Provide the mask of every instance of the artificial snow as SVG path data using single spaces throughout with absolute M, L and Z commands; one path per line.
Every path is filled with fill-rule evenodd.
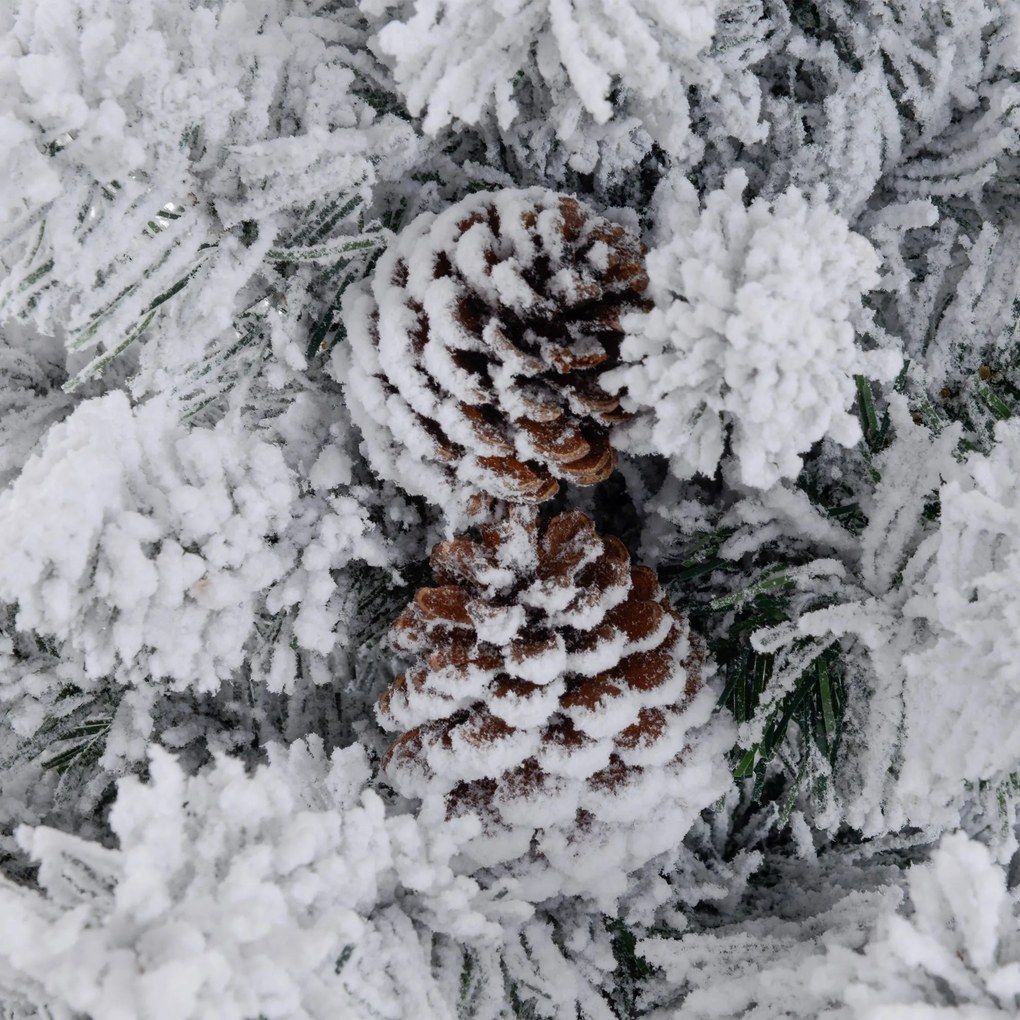
M 0 4 L 0 895 L 0 1015 L 7 1020 L 403 1020 L 623 1020 L 1007 1019 L 1020 1015 L 1020 645 L 1020 383 L 1018 379 L 1020 16 L 1005 0 L 674 0 L 52 0 Z M 570 577 L 525 580 L 536 553 L 522 525 L 478 575 L 473 630 L 501 666 L 430 667 L 444 624 L 425 626 L 414 665 L 385 632 L 425 579 L 436 539 L 506 512 L 500 501 L 467 506 L 493 476 L 456 450 L 537 460 L 540 441 L 522 432 L 501 443 L 467 420 L 485 385 L 515 422 L 564 382 L 549 310 L 594 301 L 593 283 L 614 273 L 614 248 L 598 240 L 567 266 L 556 208 L 563 195 L 643 240 L 649 283 L 625 316 L 621 365 L 602 379 L 634 417 L 610 429 L 618 473 L 591 491 L 563 486 L 556 509 L 582 509 L 660 577 L 654 595 L 677 610 L 636 641 L 615 624 L 629 587 L 581 583 L 601 550 L 593 542 Z M 673 639 L 671 675 L 652 690 L 592 689 L 562 744 L 537 737 L 569 690 Z M 424 733 L 424 759 L 402 787 L 381 764 L 392 743 L 373 707 L 387 690 L 389 724 Z M 481 301 L 532 316 L 522 351 L 507 320 L 474 327 L 438 255 L 450 258 Z M 597 353 L 597 320 L 564 328 L 577 353 Z M 562 389 L 557 406 L 583 419 L 587 393 Z M 485 800 L 486 784 L 516 766 L 518 786 Z M 504 352 L 483 380 L 472 368 L 482 347 Z M 395 298 L 401 258 L 420 308 Z M 536 616 L 556 638 L 520 651 Z M 412 358 L 409 342 L 428 326 L 444 337 Z M 467 211 L 486 207 L 500 217 L 461 229 Z M 605 636 L 572 653 L 573 628 Z M 445 432 L 444 461 L 421 417 Z

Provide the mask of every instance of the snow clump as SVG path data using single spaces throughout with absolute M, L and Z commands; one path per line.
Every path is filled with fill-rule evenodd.
M 295 554 L 273 544 L 289 522 L 296 491 L 294 478 L 279 449 L 249 432 L 238 433 L 225 421 L 213 429 L 184 430 L 166 407 L 155 401 L 133 410 L 124 394 L 118 391 L 80 405 L 68 419 L 53 426 L 19 477 L 0 497 L 0 531 L 20 538 L 0 561 L 0 599 L 17 605 L 17 626 L 67 641 L 81 658 L 84 679 L 94 681 L 112 674 L 125 685 L 164 678 L 172 688 L 212 691 L 241 664 L 261 591 L 287 573 Z
M 878 282 L 878 256 L 866 240 L 850 231 L 845 221 L 823 204 L 790 189 L 771 204 L 760 198 L 744 206 L 745 174 L 740 170 L 729 173 L 722 189 L 709 193 L 702 211 L 693 186 L 685 180 L 674 181 L 669 240 L 647 256 L 653 312 L 627 320 L 631 333 L 620 349 L 624 364 L 600 378 L 606 390 L 626 390 L 623 407 L 642 414 L 628 427 L 617 430 L 614 441 L 621 449 L 666 456 L 676 477 L 713 476 L 728 444 L 743 484 L 763 489 L 799 473 L 804 452 L 825 435 L 847 446 L 861 439 L 859 423 L 847 411 L 855 397 L 854 375 L 889 381 L 902 364 L 894 351 L 864 351 L 855 341 L 855 331 L 867 325 L 861 297 Z

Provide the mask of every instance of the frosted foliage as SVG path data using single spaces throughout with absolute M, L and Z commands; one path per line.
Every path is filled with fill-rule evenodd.
M 905 351 L 924 367 L 925 386 L 934 395 L 947 385 L 953 386 L 975 373 L 986 358 L 1009 357 L 1015 343 L 1016 313 L 1013 304 L 1020 287 L 1020 226 L 1011 223 L 998 230 L 986 222 L 973 238 L 956 223 L 941 221 L 927 258 L 933 270 L 922 288 L 911 282 L 904 271 L 899 277 L 896 296 L 904 326 Z
M 67 683 L 73 679 L 73 672 L 68 669 L 63 678 L 44 661 L 25 661 L 25 657 L 15 655 L 11 642 L 0 638 L 0 665 L 5 675 L 5 682 L 0 688 L 0 745 L 8 755 L 20 743 L 33 735 L 43 722 L 61 682 Z M 5 766 L 3 786 L 0 790 L 0 857 L 10 860 L 17 857 L 19 850 L 12 834 L 19 824 L 41 824 L 51 806 L 57 777 L 44 771 L 36 761 L 21 761 Z
M 0 394 L 0 486 L 4 485 L 17 473 L 48 426 L 68 412 L 72 400 L 59 389 L 65 377 L 65 351 L 57 339 L 41 336 L 14 323 L 10 323 L 0 328 L 0 376 L 4 380 Z
M 963 783 L 997 779 L 1020 766 L 1016 735 L 1020 728 L 1020 612 L 1015 596 L 1020 582 L 1020 429 L 1014 421 L 998 425 L 995 445 L 987 456 L 976 455 L 949 477 L 940 491 L 941 518 L 931 568 L 903 609 L 908 620 L 925 620 L 933 636 L 923 647 L 910 649 L 905 656 L 903 765 L 896 790 L 914 817 L 943 801 L 959 797 Z
M 278 535 L 275 548 L 290 565 L 287 572 L 265 594 L 265 612 L 279 622 L 282 613 L 288 616 L 279 639 L 268 645 L 274 654 L 266 679 L 272 690 L 292 690 L 297 669 L 296 651 L 303 650 L 323 656 L 350 644 L 352 578 L 347 570 L 354 559 L 374 567 L 390 567 L 399 559 L 400 551 L 371 519 L 371 507 L 383 503 L 395 523 L 407 510 L 393 493 L 368 491 L 355 483 L 353 445 L 348 417 L 337 408 L 336 396 L 314 385 L 289 389 L 285 409 L 273 419 L 267 436 L 279 443 L 284 457 L 297 480 L 298 497 L 291 506 L 286 532 Z M 317 673 L 315 683 L 331 683 L 335 678 L 322 662 L 323 670 Z
M 95 680 L 111 673 L 123 684 L 163 678 L 175 689 L 213 690 L 241 662 L 258 592 L 283 576 L 294 552 L 270 544 L 288 523 L 295 482 L 278 449 L 247 433 L 238 436 L 225 426 L 185 432 L 157 402 L 133 411 L 123 394 L 117 393 L 81 404 L 71 417 L 49 430 L 44 444 L 11 487 L 0 496 L 0 529 L 20 538 L 0 565 L 0 598 L 18 605 L 18 626 L 66 641 L 81 657 L 85 677 Z
M 707 55 L 717 28 L 718 0 L 688 0 L 667 6 L 647 0 L 518 0 L 510 4 L 457 0 L 405 3 L 362 0 L 362 9 L 379 16 L 378 47 L 391 59 L 397 84 L 403 90 L 412 114 L 425 113 L 424 130 L 434 132 L 455 118 L 474 124 L 491 108 L 503 130 L 521 113 L 514 92 L 515 77 L 522 72 L 556 94 L 552 113 L 560 138 L 570 141 L 582 112 L 601 125 L 615 115 L 611 92 L 622 86 L 628 104 L 654 139 L 674 155 L 686 156 L 700 147 L 690 128 L 690 114 L 685 96 L 691 85 L 718 92 L 723 75 Z
M 872 891 L 852 892 L 813 916 L 746 918 L 712 931 L 691 933 L 676 940 L 649 938 L 638 944 L 638 952 L 650 964 L 662 970 L 660 981 L 652 984 L 648 997 L 667 1004 L 644 1014 L 652 1020 L 773 1020 L 778 1016 L 788 1020 L 851 1020 L 855 1015 L 843 1005 L 848 980 L 854 975 L 856 958 L 866 944 L 871 927 L 883 910 L 891 912 L 901 897 L 898 888 L 880 888 Z M 798 878 L 810 889 L 806 875 Z
M 929 863 L 911 870 L 907 884 L 914 911 L 909 916 L 895 915 L 884 918 L 866 952 L 866 963 L 847 996 L 857 1016 L 878 1020 L 934 1014 L 960 1019 L 1014 1016 L 1020 1008 L 1020 904 L 1016 888 L 1008 889 L 1005 870 L 982 844 L 959 832 L 945 837 Z
M 839 211 L 853 220 L 893 198 L 887 209 L 896 210 L 915 200 L 967 196 L 1013 188 L 1014 175 L 1010 170 L 1020 112 L 1017 107 L 1015 17 L 1009 5 L 972 0 L 918 4 L 907 0 L 826 0 L 816 6 L 819 24 L 799 11 L 773 8 L 770 53 L 757 69 L 763 80 L 761 115 L 771 129 L 759 153 L 770 192 L 792 183 L 802 188 L 825 182 Z M 796 91 L 787 85 L 794 75 L 800 84 Z
M 826 895 L 812 886 L 833 876 L 810 864 L 799 879 L 808 896 L 796 897 L 787 916 L 760 916 L 713 931 L 682 936 L 678 942 L 650 938 L 637 947 L 648 961 L 662 969 L 664 979 L 654 993 L 660 1001 L 670 998 L 669 988 L 680 1004 L 646 1013 L 657 1020 L 672 1018 L 771 1020 L 779 1015 L 794 1020 L 891 1020 L 938 1017 L 967 1020 L 1015 1016 L 1020 1004 L 1020 907 L 1015 890 L 1008 891 L 1005 872 L 983 845 L 960 833 L 945 837 L 929 863 L 915 866 L 907 875 L 905 899 L 896 883 L 844 892 L 826 911 L 801 916 L 797 910 Z
M 866 508 L 870 521 L 855 545 L 839 550 L 847 562 L 819 561 L 796 578 L 808 598 L 822 596 L 823 607 L 806 610 L 791 623 L 759 631 L 753 639 L 757 650 L 787 654 L 805 640 L 823 645 L 838 640 L 848 657 L 857 696 L 848 709 L 848 726 L 835 780 L 841 806 L 819 818 L 825 826 L 845 822 L 873 836 L 908 825 L 938 831 L 961 824 L 961 811 L 982 784 L 1002 784 L 1020 763 L 1015 736 L 1020 722 L 1016 667 L 1018 622 L 1014 596 L 1020 564 L 1020 520 L 1016 482 L 1020 461 L 1020 432 L 1012 421 L 997 425 L 993 450 L 958 460 L 959 426 L 946 427 L 938 436 L 913 421 L 904 399 L 894 396 L 889 408 L 896 439 L 874 462 L 881 477 Z M 940 513 L 935 525 L 923 519 L 921 500 L 937 496 Z
M 1020 2 L 996 0 L 0 0 L 0 1020 L 989 1020 L 1020 1015 Z
M 0 962 L 0 1016 L 5 1020 L 76 1020 L 72 1012 L 49 1001 L 44 989 L 37 983 L 28 980 L 5 964 Z
M 153 751 L 149 784 L 123 779 L 110 821 L 118 846 L 112 850 L 48 828 L 21 829 L 19 839 L 40 865 L 38 893 L 0 879 L 0 983 L 10 975 L 14 989 L 42 990 L 58 1016 L 82 1014 L 114 1020 L 244 1020 L 256 1016 L 281 1020 L 359 1016 L 404 1017 L 412 1001 L 424 1016 L 453 1017 L 432 977 L 427 953 L 409 916 L 393 900 L 398 887 L 428 897 L 451 918 L 470 918 L 469 901 L 474 884 L 449 870 L 450 842 L 426 839 L 407 815 L 387 819 L 381 799 L 364 786 L 370 772 L 363 751 L 355 747 L 326 758 L 315 739 L 271 751 L 271 762 L 247 776 L 240 762 L 223 758 L 202 774 L 188 778 L 165 752 Z
M 514 68 L 505 87 L 497 80 L 485 102 L 462 101 L 457 117 L 470 120 L 486 147 L 487 163 L 504 161 L 516 183 L 539 183 L 568 190 L 578 187 L 578 174 L 592 175 L 580 190 L 621 204 L 621 187 L 637 198 L 645 183 L 638 165 L 664 150 L 680 165 L 691 168 L 703 157 L 706 140 L 734 137 L 747 144 L 765 139 L 769 127 L 760 121 L 761 88 L 750 67 L 767 52 L 766 37 L 770 27 L 759 0 L 724 0 L 713 5 L 715 28 L 710 45 L 699 52 L 693 65 L 681 54 L 670 60 L 670 51 L 678 41 L 685 52 L 691 51 L 686 38 L 674 39 L 666 24 L 673 16 L 685 17 L 684 9 L 646 11 L 649 18 L 659 20 L 654 40 L 623 73 L 629 77 L 659 59 L 674 86 L 649 95 L 631 85 L 621 86 L 622 76 L 614 75 L 606 100 L 613 115 L 603 122 L 593 111 L 604 111 L 605 103 L 586 104 L 552 45 L 534 46 Z M 469 54 L 454 54 L 447 47 L 430 65 L 430 70 L 455 78 L 462 72 L 486 75 L 487 70 L 475 65 Z M 589 15 L 570 43 L 582 46 L 597 20 L 586 4 Z M 607 21 L 627 16 L 626 6 L 605 4 Z M 592 57 L 599 68 L 608 69 L 612 62 L 595 53 Z M 463 129 L 456 123 L 439 134 L 440 139 Z M 403 57 L 395 54 L 390 58 L 400 75 Z M 499 7 L 498 16 L 512 16 L 506 5 Z M 619 53 L 622 44 L 615 38 L 611 45 Z M 401 7 L 405 19 L 409 16 L 410 4 Z M 497 96 L 510 96 L 503 106 Z M 477 44 L 489 45 L 488 35 Z
M 638 412 L 637 420 L 614 434 L 621 449 L 665 455 L 675 476 L 714 475 L 728 441 L 742 483 L 765 489 L 780 479 L 796 476 L 810 445 L 827 436 L 846 446 L 860 439 L 859 421 L 847 412 L 855 396 L 854 374 L 891 380 L 901 359 L 892 351 L 865 352 L 855 339 L 855 331 L 868 327 L 860 297 L 877 282 L 877 257 L 871 246 L 819 200 L 809 200 L 793 189 L 770 204 L 758 198 L 745 207 L 742 195 L 747 179 L 735 170 L 722 189 L 709 194 L 701 210 L 692 186 L 680 180 L 664 206 L 670 215 L 671 239 L 648 256 L 654 310 L 624 323 L 632 330 L 620 349 L 623 366 L 601 376 L 605 389 L 627 389 L 623 407 Z
M 3 178 L 10 183 L 0 199 L 0 308 L 3 315 L 19 315 L 47 334 L 62 332 L 69 349 L 90 353 L 78 367 L 78 382 L 95 376 L 124 348 L 144 340 L 136 388 L 214 394 L 225 387 L 220 376 L 238 364 L 222 362 L 257 342 L 250 332 L 253 316 L 272 337 L 260 337 L 289 368 L 304 368 L 306 340 L 281 315 L 268 316 L 260 300 L 281 308 L 285 293 L 294 314 L 315 302 L 314 278 L 352 256 L 356 267 L 381 242 L 381 234 L 363 237 L 357 207 L 370 197 L 380 158 L 387 157 L 384 172 L 399 174 L 415 147 L 410 128 L 392 117 L 381 117 L 354 93 L 358 60 L 347 47 L 365 48 L 350 12 L 328 11 L 312 0 L 264 0 L 185 4 L 107 0 L 58 0 L 45 6 L 16 0 L 6 5 L 4 49 L 0 49 L 0 84 L 6 101 L 0 121 Z M 274 268 L 285 259 L 296 265 L 285 279 Z

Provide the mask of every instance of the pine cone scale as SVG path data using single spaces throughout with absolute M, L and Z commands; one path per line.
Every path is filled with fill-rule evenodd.
M 472 621 L 467 609 L 467 595 L 461 587 L 454 585 L 450 585 L 439 588 L 419 589 L 415 597 L 415 603 L 423 618 L 427 621 L 439 620 L 448 623 L 471 626 Z

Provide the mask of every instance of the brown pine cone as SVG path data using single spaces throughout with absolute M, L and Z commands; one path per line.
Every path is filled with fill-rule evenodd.
M 514 864 L 530 895 L 540 900 L 560 892 L 615 895 L 623 876 L 679 843 L 696 813 L 719 795 L 727 779 L 718 728 L 706 727 L 716 699 L 703 685 L 705 649 L 663 595 L 653 569 L 631 565 L 627 549 L 617 538 L 600 536 L 583 512 L 565 513 L 542 525 L 534 509 L 516 508 L 500 523 L 481 527 L 479 540 L 461 536 L 436 546 L 431 557 L 436 586 L 420 589 L 393 627 L 395 644 L 418 659 L 381 697 L 377 712 L 383 727 L 401 732 L 383 763 L 391 781 L 404 795 L 443 800 L 447 817 L 469 813 L 481 818 L 483 832 L 465 851 L 477 867 Z
M 477 492 L 514 502 L 540 503 L 557 492 L 558 478 L 591 485 L 609 476 L 616 461 L 607 430 L 628 416 L 598 382 L 600 373 L 618 364 L 622 313 L 651 308 L 643 295 L 648 281 L 644 266 L 645 247 L 632 232 L 593 213 L 573 198 L 539 188 L 474 194 L 438 215 L 427 213 L 414 220 L 380 259 L 371 283 L 348 291 L 343 313 L 349 340 L 335 349 L 335 372 L 343 384 L 352 416 L 363 432 L 365 452 L 376 471 L 414 494 L 455 507 Z

